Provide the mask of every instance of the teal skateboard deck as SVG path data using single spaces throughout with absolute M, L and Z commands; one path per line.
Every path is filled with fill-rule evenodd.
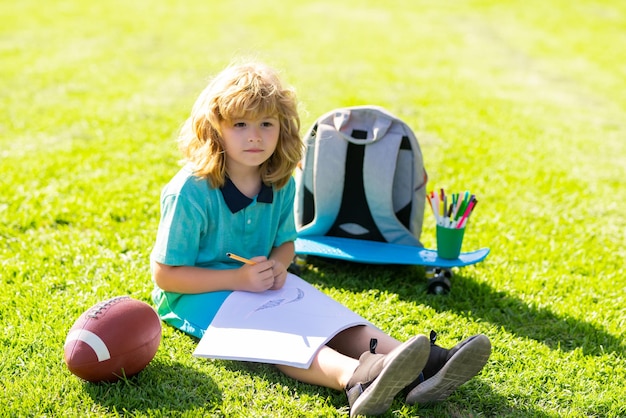
M 461 253 L 457 259 L 445 259 L 438 257 L 436 250 L 419 247 L 364 240 L 326 236 L 304 236 L 296 239 L 295 244 L 296 255 L 309 255 L 361 263 L 378 264 L 419 265 L 429 267 L 451 268 L 456 267 L 461 267 L 477 263 L 485 259 L 490 252 L 490 248 L 483 248 L 475 251 Z

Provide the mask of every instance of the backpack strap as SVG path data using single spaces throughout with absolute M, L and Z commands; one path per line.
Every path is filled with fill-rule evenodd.
M 404 170 L 408 167 L 398 166 L 400 154 L 408 151 L 401 150 L 404 133 L 400 131 L 387 133 L 384 141 L 373 142 L 366 147 L 363 164 L 363 180 L 366 198 L 372 216 L 386 241 L 391 243 L 416 246 L 422 246 L 419 241 L 396 217 L 394 205 L 394 181 L 398 169 Z M 404 195 L 409 197 L 413 194 L 411 185 L 407 185 L 409 192 Z M 410 178 L 413 174 L 404 172 L 402 176 Z
M 332 126 L 322 120 L 317 125 L 314 139 L 315 141 L 313 156 L 305 161 L 304 173 L 299 169 L 296 173 L 306 177 L 301 179 L 314 196 L 314 216 L 313 221 L 299 228 L 298 235 L 325 235 L 331 227 L 340 209 L 344 185 L 345 163 L 347 152 L 347 143 L 342 139 L 342 135 Z M 296 206 L 296 211 L 303 211 Z M 300 204 L 297 200 L 296 205 Z

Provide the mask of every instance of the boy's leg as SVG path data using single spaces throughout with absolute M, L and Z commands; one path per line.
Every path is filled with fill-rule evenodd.
M 378 329 L 370 326 L 355 326 L 342 331 L 330 340 L 327 346 L 323 346 L 314 359 L 309 369 L 305 369 L 279 365 L 278 368 L 285 374 L 299 381 L 340 390 L 344 389 L 359 363 L 358 358 L 370 349 L 370 340 L 377 339 L 376 351 L 380 354 L 386 354 L 402 344 L 402 343 Z
M 375 354 L 376 343 L 370 346 L 370 351 L 365 351 L 358 360 L 340 353 L 327 346 L 322 347 L 314 359 L 309 369 L 302 369 L 282 365 L 278 367 L 282 372 L 295 379 L 308 383 L 346 391 L 351 409 L 350 416 L 381 414 L 388 409 L 397 393 L 417 378 L 428 358 L 430 348 L 428 339 L 424 336 L 418 336 L 398 345 L 387 354 Z M 394 345 L 393 341 L 386 341 Z
M 302 382 L 330 388 L 338 390 L 343 390 L 352 376 L 359 363 L 357 359 L 346 356 L 332 349 L 327 346 L 323 346 L 314 358 L 309 369 L 305 369 L 282 365 L 277 366 L 279 370 L 288 376 Z
M 371 339 L 376 339 L 377 343 L 376 352 L 380 354 L 387 354 L 403 343 L 390 336 L 377 328 L 370 326 L 356 326 L 347 329 L 339 333 L 329 341 L 327 345 L 337 351 L 347 356 L 357 359 L 365 352 L 369 350 L 369 346 Z

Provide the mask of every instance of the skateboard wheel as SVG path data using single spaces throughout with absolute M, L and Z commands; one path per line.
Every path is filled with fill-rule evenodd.
M 296 275 L 300 275 L 304 266 L 306 265 L 306 257 L 296 256 L 290 265 L 287 270 L 291 273 Z
M 436 295 L 448 294 L 451 288 L 451 283 L 450 279 L 452 276 L 452 272 L 448 269 L 440 268 L 436 268 L 431 271 L 427 272 L 426 277 L 428 277 L 428 286 L 427 290 L 429 294 L 438 294 Z

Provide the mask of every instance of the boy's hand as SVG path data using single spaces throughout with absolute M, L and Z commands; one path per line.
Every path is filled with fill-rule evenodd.
M 279 261 L 276 260 L 272 269 L 274 279 L 272 287 L 269 288 L 272 290 L 276 290 L 281 289 L 284 285 L 286 280 L 287 274 L 287 270 L 285 266 Z
M 276 263 L 275 260 L 269 260 L 265 257 L 255 257 L 251 259 L 256 264 L 245 264 L 238 269 L 239 275 L 239 290 L 254 292 L 261 292 L 270 289 L 274 286 L 275 280 L 273 268 Z

